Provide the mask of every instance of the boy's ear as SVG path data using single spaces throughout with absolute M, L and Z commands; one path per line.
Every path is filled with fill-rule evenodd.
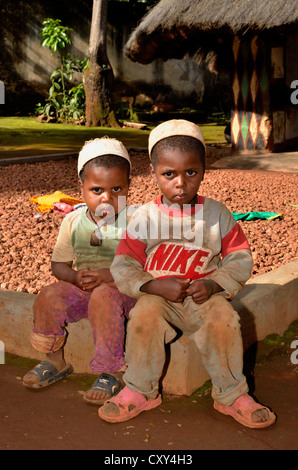
M 155 181 L 157 181 L 156 178 L 156 176 L 154 168 L 152 164 L 150 163 L 149 167 L 151 175 Z
M 84 198 L 83 189 L 83 184 L 80 178 L 78 181 L 78 185 L 80 189 L 82 198 Z

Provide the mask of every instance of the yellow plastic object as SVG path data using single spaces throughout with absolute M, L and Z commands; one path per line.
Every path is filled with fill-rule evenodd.
M 54 206 L 53 206 L 55 202 L 63 202 L 69 204 L 73 206 L 80 203 L 84 202 L 83 200 L 74 198 L 70 196 L 59 191 L 55 191 L 53 194 L 41 196 L 39 197 L 35 196 L 31 198 L 30 199 L 31 203 L 38 204 L 38 207 L 35 209 L 39 212 L 46 212 L 49 210 L 53 209 Z

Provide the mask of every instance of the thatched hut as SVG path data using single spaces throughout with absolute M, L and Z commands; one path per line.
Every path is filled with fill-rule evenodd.
M 201 64 L 205 64 L 212 72 L 217 73 L 224 69 L 229 69 L 231 76 L 232 99 L 231 122 L 233 148 L 238 151 L 275 151 L 298 148 L 298 110 L 297 99 L 291 99 L 295 91 L 293 82 L 298 79 L 298 0 L 162 0 L 150 10 L 130 37 L 125 48 L 126 55 L 133 61 L 147 64 L 157 58 L 165 60 L 172 58 L 182 58 L 188 55 L 193 57 Z

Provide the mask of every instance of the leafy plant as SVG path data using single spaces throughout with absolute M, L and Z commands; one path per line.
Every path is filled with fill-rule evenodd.
M 42 39 L 41 46 L 43 47 L 45 46 L 49 48 L 52 54 L 58 50 L 61 55 L 63 55 L 63 52 L 66 46 L 72 44 L 71 38 L 69 36 L 69 32 L 72 32 L 74 30 L 72 28 L 61 26 L 61 20 L 57 19 L 47 18 L 42 22 L 43 28 L 41 34 Z
M 85 92 L 83 83 L 80 83 L 80 84 L 76 86 L 71 88 L 69 91 L 68 115 L 72 116 L 73 119 L 78 120 L 84 117 L 85 97 Z
M 84 88 L 82 83 L 76 86 L 71 86 L 74 72 L 82 73 L 87 66 L 87 58 L 80 60 L 65 51 L 66 47 L 73 44 L 69 34 L 74 29 L 60 25 L 62 20 L 56 19 L 48 18 L 42 22 L 43 27 L 41 34 L 41 46 L 50 48 L 51 54 L 58 52 L 60 56 L 60 65 L 50 76 L 51 82 L 51 86 L 49 90 L 49 95 L 44 106 L 40 103 L 37 104 L 35 111 L 39 114 L 44 114 L 50 117 L 56 117 L 58 121 L 71 121 L 79 119 L 84 116 L 85 100 Z

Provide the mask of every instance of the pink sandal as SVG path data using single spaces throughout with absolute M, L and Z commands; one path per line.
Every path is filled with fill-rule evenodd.
M 158 406 L 162 403 L 162 399 L 159 394 L 155 399 L 147 400 L 145 396 L 140 393 L 132 391 L 126 386 L 114 397 L 106 401 L 104 405 L 98 411 L 99 417 L 104 420 L 111 423 L 116 423 L 126 421 L 131 419 L 137 416 L 143 411 L 148 411 Z M 112 413 L 109 404 L 113 403 L 117 408 L 117 414 L 115 417 L 115 407 L 114 405 Z
M 237 398 L 233 404 L 229 406 L 221 404 L 215 401 L 214 404 L 214 408 L 221 413 L 232 416 L 234 419 L 243 425 L 250 428 L 264 428 L 269 426 L 273 424 L 276 419 L 276 415 L 273 413 L 266 407 L 255 402 L 252 397 L 246 394 Z M 252 414 L 258 410 L 267 410 L 268 416 L 266 420 L 261 422 L 252 422 Z

